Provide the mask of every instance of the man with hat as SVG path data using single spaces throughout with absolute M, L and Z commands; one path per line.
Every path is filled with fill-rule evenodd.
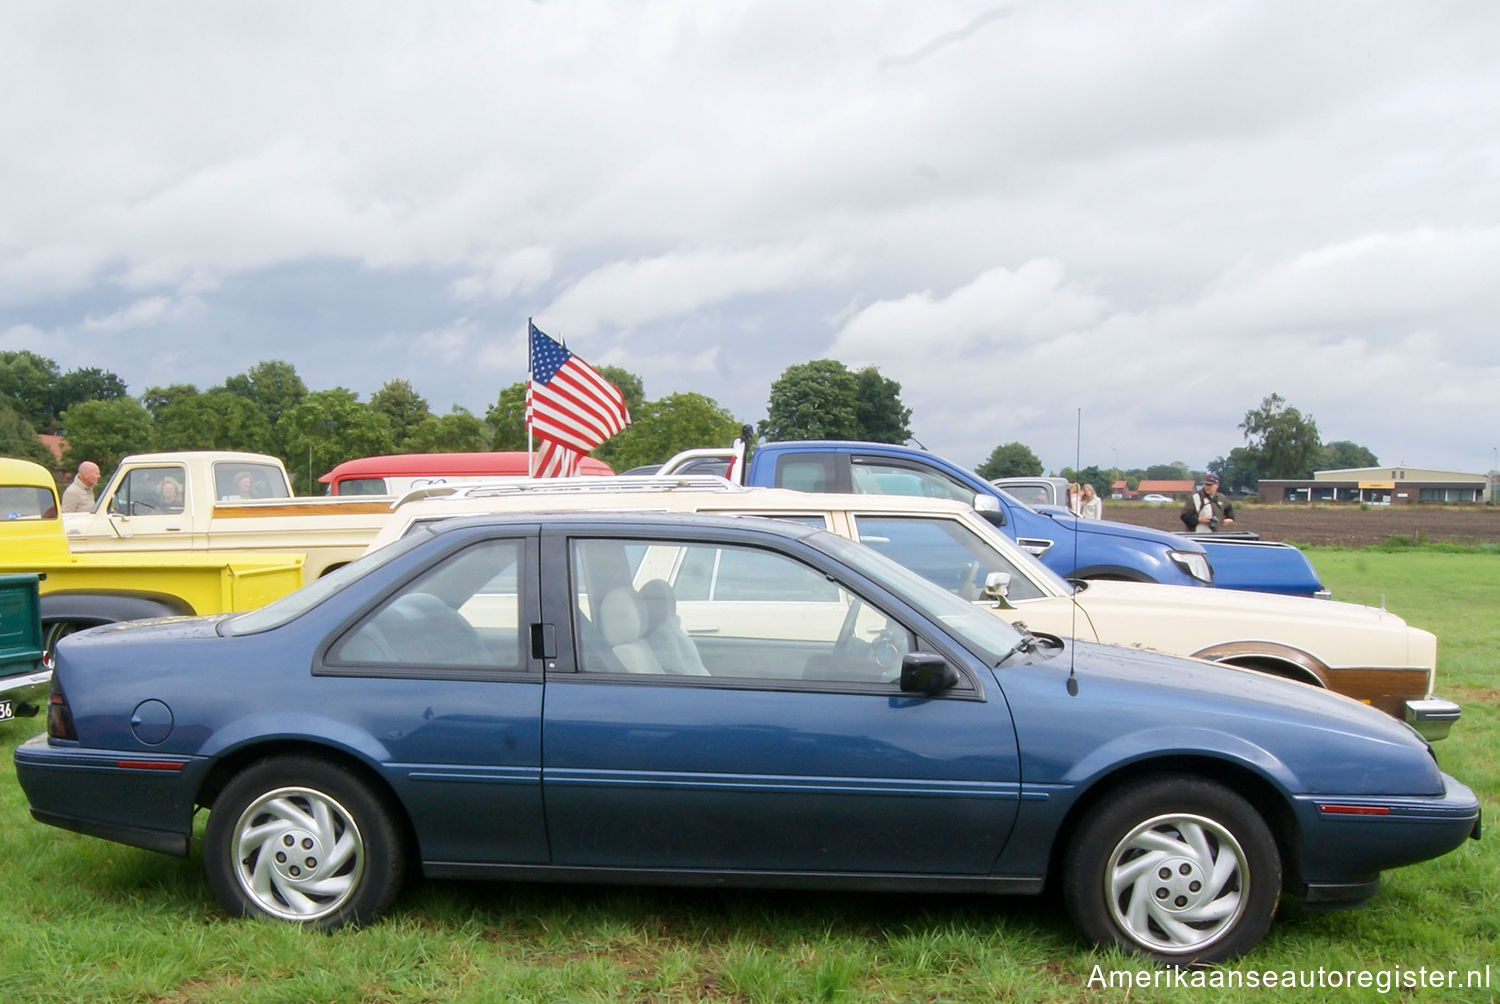
M 1219 493 L 1219 476 L 1211 472 L 1205 476 L 1203 488 L 1191 495 L 1179 517 L 1190 532 L 1213 532 L 1234 522 L 1234 513 L 1232 504 L 1227 497 Z

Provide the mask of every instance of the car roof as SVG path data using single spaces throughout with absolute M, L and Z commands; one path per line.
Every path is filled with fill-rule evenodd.
M 434 534 L 463 533 L 502 527 L 535 526 L 574 528 L 582 530 L 615 529 L 630 532 L 661 530 L 675 531 L 690 527 L 706 530 L 742 532 L 751 531 L 796 539 L 823 532 L 822 528 L 772 519 L 759 519 L 715 514 L 646 512 L 584 511 L 570 512 L 487 514 L 451 518 L 428 524 Z
M 643 485 L 637 491 L 568 490 L 560 484 L 546 494 L 532 494 L 521 491 L 478 495 L 461 494 L 408 500 L 397 507 L 388 526 L 375 539 L 380 545 L 401 537 L 412 524 L 452 519 L 456 520 L 483 513 L 524 514 L 575 512 L 617 516 L 623 513 L 697 513 L 716 510 L 768 514 L 818 514 L 836 510 L 886 514 L 899 513 L 961 515 L 972 507 L 954 500 L 909 496 L 796 492 L 788 489 L 738 487 L 719 480 L 721 485 L 710 489 L 701 484 L 685 484 L 676 488 Z

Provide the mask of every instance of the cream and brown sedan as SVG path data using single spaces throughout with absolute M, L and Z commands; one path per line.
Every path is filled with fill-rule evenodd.
M 1131 582 L 1063 580 L 962 503 L 912 497 L 817 494 L 737 487 L 715 478 L 661 479 L 579 479 L 468 486 L 445 496 L 406 501 L 370 547 L 398 538 L 414 523 L 469 514 L 593 510 L 673 511 L 766 516 L 814 523 L 874 548 L 955 593 L 991 606 L 996 614 L 1039 633 L 1152 649 L 1256 670 L 1340 692 L 1407 722 L 1429 740 L 1444 738 L 1461 713 L 1458 704 L 1434 697 L 1437 639 L 1386 610 L 1335 601 Z M 816 619 L 818 609 L 805 598 L 760 597 L 747 588 L 745 595 L 768 618 Z M 688 630 L 712 631 L 712 625 L 694 625 L 694 605 L 679 585 L 680 614 Z M 703 587 L 709 590 L 742 587 L 716 568 Z

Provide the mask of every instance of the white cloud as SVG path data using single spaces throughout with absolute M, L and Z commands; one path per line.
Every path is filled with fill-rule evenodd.
M 676 252 L 645 259 L 612 262 L 579 278 L 541 313 L 560 333 L 589 334 L 604 326 L 628 328 L 648 322 L 678 316 L 739 297 L 765 292 L 783 292 L 833 279 L 846 269 L 843 263 L 830 259 L 826 251 L 808 243 L 791 247 L 765 247 L 736 252 L 715 250 Z
M 587 358 L 640 372 L 652 396 L 697 389 L 750 419 L 762 414 L 771 381 L 789 365 L 830 354 L 901 380 L 921 440 L 970 463 L 1011 438 L 1031 443 L 1052 467 L 1072 462 L 1081 407 L 1085 450 L 1117 452 L 1121 462 L 1204 461 L 1238 443 L 1237 420 L 1272 390 L 1315 415 L 1325 433 L 1442 466 L 1462 465 L 1495 399 L 1500 299 L 1500 116 L 1499 9 L 1483 5 L 1219 4 L 1157 0 L 1145 4 L 841 0 L 810 6 L 651 0 L 625 8 L 579 2 L 424 7 L 379 0 L 239 8 L 172 1 L 133 8 L 0 7 L 0 132 L 0 339 L 53 355 L 63 369 L 101 365 L 141 388 L 187 376 L 207 386 L 276 353 L 328 386 L 406 377 L 436 406 L 483 403 L 525 368 L 524 318 L 573 339 Z

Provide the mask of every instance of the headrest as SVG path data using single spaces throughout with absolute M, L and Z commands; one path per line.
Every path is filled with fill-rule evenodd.
M 597 621 L 600 632 L 609 646 L 616 646 L 638 640 L 643 633 L 644 619 L 643 603 L 634 591 L 625 586 L 610 591 L 601 602 Z
M 639 594 L 645 606 L 649 627 L 654 628 L 669 621 L 675 615 L 676 601 L 675 594 L 669 584 L 661 579 L 654 579 L 641 586 Z

